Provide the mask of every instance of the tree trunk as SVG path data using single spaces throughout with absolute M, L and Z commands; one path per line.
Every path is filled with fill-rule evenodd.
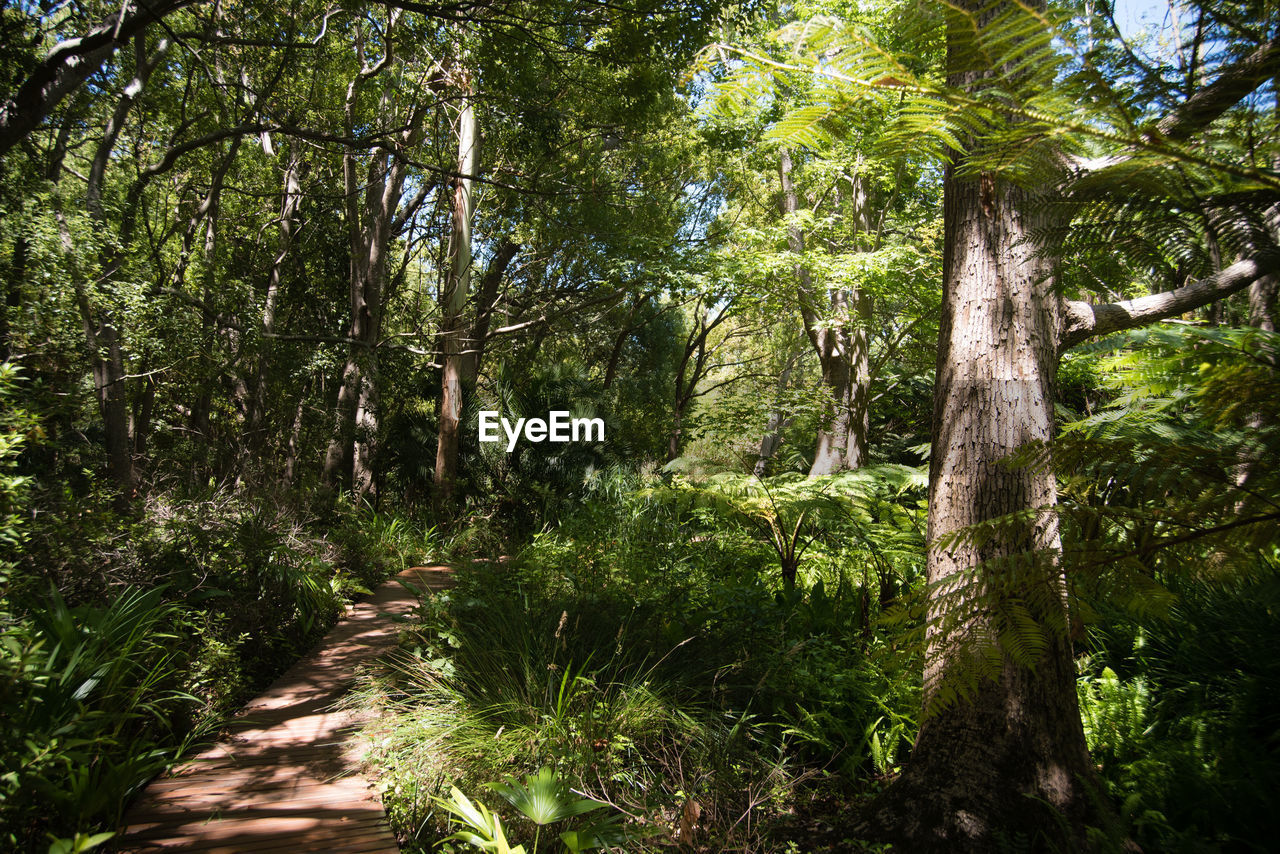
M 464 94 L 458 122 L 458 176 L 455 180 L 452 204 L 452 226 L 450 238 L 448 282 L 444 295 L 441 340 L 444 357 L 436 465 L 434 475 L 438 503 L 448 503 L 452 498 L 456 483 L 462 409 L 465 339 L 463 314 L 470 285 L 471 249 L 471 231 L 474 203 L 472 180 L 478 158 L 478 126 L 468 80 L 464 80 Z
M 606 367 L 602 390 L 607 391 L 615 381 L 622 353 L 627 340 L 634 334 L 639 326 L 643 326 L 648 321 L 643 321 L 637 325 L 635 319 L 639 313 L 646 305 L 652 295 L 647 293 L 639 296 L 634 302 L 628 312 L 626 319 L 621 325 L 614 341 Z
M 376 352 L 371 352 L 368 357 L 366 370 L 362 379 L 355 415 L 355 439 L 353 445 L 353 460 L 352 489 L 356 496 L 364 498 L 373 492 L 376 484 L 375 461 L 379 423 L 378 418 L 379 397 L 378 374 L 378 361 Z
M 478 375 L 500 286 L 510 264 L 519 250 L 519 244 L 508 241 L 499 244 L 482 277 L 476 296 L 476 315 L 464 342 L 462 381 L 468 386 L 474 383 Z
M 1277 331 L 1276 312 L 1277 293 L 1280 292 L 1280 277 L 1272 275 L 1257 280 L 1250 286 L 1249 295 L 1249 325 L 1262 330 L 1273 333 Z
M 364 176 L 359 174 L 356 151 L 348 148 L 343 157 L 346 220 L 350 255 L 348 352 L 334 412 L 334 422 L 323 468 L 323 478 L 328 487 L 353 489 L 362 498 L 372 486 L 377 420 L 377 353 L 387 289 L 390 247 L 402 194 L 406 163 L 400 152 L 414 144 L 420 135 L 419 126 L 425 107 L 419 103 L 404 120 L 404 129 L 395 137 L 396 154 L 379 149 L 370 153 Z M 346 116 L 348 134 L 354 126 L 358 86 L 394 62 L 390 53 L 382 62 L 365 68 L 347 87 Z M 384 85 L 378 112 L 385 119 L 394 115 L 397 93 L 389 79 Z M 393 15 L 387 25 L 393 27 L 396 19 Z
M 152 420 L 157 389 L 153 375 L 147 375 L 138 399 L 135 403 L 132 430 L 134 444 L 133 453 L 139 459 L 145 461 Z
M 672 427 L 668 437 L 668 445 L 666 462 L 671 462 L 679 458 L 681 447 L 683 430 L 682 426 L 683 418 L 683 409 L 677 401 L 672 420 Z
M 124 356 L 114 312 L 105 299 L 99 305 L 89 289 L 87 272 L 81 268 L 67 220 L 60 208 L 55 208 L 63 252 L 69 263 L 103 427 L 109 475 L 118 490 L 115 505 L 122 512 L 127 509 L 134 490 L 136 480 L 132 456 L 133 442 L 129 428 L 129 410 L 126 392 Z M 145 37 L 139 32 L 135 41 L 135 76 L 118 101 L 104 129 L 104 134 L 95 149 L 85 193 L 85 208 L 93 227 L 106 230 L 107 222 L 101 203 L 102 189 L 107 165 L 128 113 L 169 44 L 164 39 L 154 56 L 148 58 L 145 48 Z M 104 250 L 99 259 L 102 270 L 97 278 L 103 282 L 113 279 L 119 263 Z M 62 150 L 53 157 L 52 180 L 60 179 Z M 120 233 L 121 252 L 129 235 Z M 65 137 L 59 136 L 59 149 L 65 142 Z
M 286 447 L 283 474 L 283 478 L 285 486 L 292 486 L 296 477 L 296 466 L 299 455 L 305 410 L 305 404 L 311 383 L 309 379 L 303 386 L 298 398 Z
M 123 352 L 112 316 L 106 305 L 95 309 L 86 284 L 87 278 L 79 262 L 68 222 L 55 195 L 54 212 L 59 227 L 62 250 L 67 260 L 83 331 L 100 415 L 103 424 L 104 442 L 109 476 L 117 488 L 116 509 L 121 512 L 127 511 L 134 487 L 134 475 L 129 432 L 127 399 L 125 394 Z
M 764 434 L 761 440 L 758 458 L 752 472 L 757 478 L 762 478 L 768 474 L 769 464 L 781 443 L 784 432 L 790 424 L 792 420 L 787 412 L 781 406 L 781 397 L 790 386 L 791 373 L 797 357 L 793 355 L 787 362 L 779 376 L 777 384 L 777 394 L 780 402 L 769 414 Z
M 870 380 L 869 338 L 866 325 L 869 321 L 870 301 L 857 290 L 834 289 L 828 295 L 828 314 L 819 313 L 811 275 L 801 259 L 794 266 L 798 300 L 807 333 L 819 360 L 823 387 L 830 396 L 827 410 L 821 417 L 810 476 L 833 474 L 865 465 L 867 456 Z M 798 209 L 798 199 L 792 176 L 793 165 L 789 150 L 781 149 L 779 160 L 779 173 L 782 190 L 781 210 L 784 217 L 794 215 Z M 804 232 L 793 222 L 786 228 L 789 250 L 799 258 L 805 253 Z
M 871 375 L 869 337 L 866 324 L 870 322 L 867 299 L 857 289 L 832 293 L 832 310 L 852 319 L 841 326 L 819 330 L 812 336 L 822 370 L 822 381 L 830 396 L 829 407 L 818 430 L 817 445 L 809 476 L 828 475 L 859 468 L 867 464 L 869 445 L 869 412 Z
M 733 300 L 729 300 L 720 305 L 717 313 L 712 317 L 713 307 L 705 296 L 698 299 L 694 311 L 693 325 L 686 339 L 674 384 L 672 426 L 668 439 L 667 463 L 679 458 L 683 439 L 685 417 L 693 401 L 702 394 L 696 389 L 713 368 L 710 358 L 717 344 L 710 340 L 711 333 L 729 318 Z
M 829 394 L 826 412 L 821 416 L 814 459 L 808 475 L 817 476 L 834 474 L 864 465 L 866 454 L 865 444 L 859 444 L 858 436 L 865 443 L 867 431 L 864 423 L 860 430 L 855 429 L 855 421 L 865 421 L 869 390 L 865 388 L 855 392 L 854 359 L 861 353 L 860 371 L 864 379 L 869 373 L 869 357 L 866 331 L 860 329 L 852 333 L 853 325 L 847 320 L 826 327 L 816 318 L 806 324 L 821 367 L 822 384 Z M 832 317 L 850 318 L 848 292 L 841 290 L 831 292 L 830 299 Z M 854 402 L 856 398 L 864 404 L 861 416 L 855 417 Z
M 265 413 L 268 390 L 268 376 L 274 345 L 275 323 L 284 266 L 293 245 L 295 221 L 302 200 L 300 180 L 301 160 L 296 143 L 292 146 L 284 171 L 281 210 L 276 254 L 267 277 L 267 285 L 260 322 L 260 347 L 249 411 L 248 430 L 250 437 L 261 446 L 261 434 Z
M 116 507 L 124 508 L 133 496 L 135 477 L 132 456 L 132 440 L 129 433 L 123 352 L 118 331 L 104 309 L 94 337 L 100 353 L 92 359 L 93 371 L 104 428 L 109 472 L 120 494 Z
M 1035 254 L 1031 239 L 1043 210 L 1029 194 L 985 174 L 978 180 L 957 179 L 958 156 L 944 176 L 944 290 L 934 403 L 928 526 L 927 580 L 933 592 L 929 601 L 923 719 L 905 772 L 872 807 L 871 820 L 885 838 L 912 852 L 989 852 L 1024 835 L 1031 849 L 1086 850 L 1084 827 L 1092 809 L 1087 790 L 1094 779 L 1080 718 L 1055 515 L 1056 486 L 1049 463 L 1014 467 L 1002 463 L 1011 453 L 1053 438 L 1053 384 L 1058 356 L 1059 302 L 1053 291 L 1052 264 Z M 953 536 L 966 527 L 1022 512 L 1024 521 L 987 530 L 984 537 Z M 972 86 L 979 72 L 951 73 L 952 85 Z
M 905 771 L 867 811 L 867 832 L 910 852 L 987 852 L 1013 846 L 1023 850 L 1089 850 L 1085 825 L 1106 807 L 1090 794 L 1095 779 L 1080 722 L 1054 504 L 1057 490 L 1047 454 L 1017 468 L 1003 463 L 1014 451 L 1049 442 L 1053 432 L 1053 381 L 1060 353 L 1094 336 L 1137 327 L 1197 309 L 1280 271 L 1280 250 L 1267 247 L 1207 277 L 1169 291 L 1103 305 L 1067 300 L 1054 292 L 1051 262 L 1036 254 L 1031 235 L 1051 232 L 1045 201 L 987 175 L 961 181 L 964 156 L 955 152 L 944 178 L 944 292 L 935 392 L 929 506 L 927 576 L 930 591 L 922 725 Z M 1199 89 L 1155 126 L 1163 138 L 1182 141 L 1205 127 L 1265 80 L 1251 60 Z M 948 30 L 949 84 L 972 89 L 984 75 L 961 48 L 973 34 Z M 966 0 L 948 27 L 985 25 L 1007 10 Z M 1064 182 L 1088 175 L 1093 166 L 1062 156 Z M 1000 518 L 976 537 L 963 529 Z M 1268 46 L 1259 56 L 1274 56 L 1280 47 Z
M 910 851 L 986 852 L 1020 832 L 1038 849 L 1053 842 L 1080 851 L 1089 805 L 1086 788 L 1093 778 L 1078 709 L 1055 516 L 1056 487 L 1049 465 L 1009 467 L 1000 462 L 1018 449 L 1052 439 L 1057 317 L 1048 269 L 1031 254 L 1032 204 L 1025 192 L 992 181 L 959 182 L 950 166 L 945 181 L 945 288 L 936 383 L 929 505 L 927 579 L 932 588 L 924 692 L 926 713 L 906 770 L 877 806 L 876 820 Z M 969 538 L 945 541 L 963 528 L 1036 507 L 1045 510 L 1020 525 L 1002 527 L 980 544 Z M 1039 655 L 1017 653 L 1025 619 L 1033 622 L 1031 647 L 1043 642 Z M 1052 808 L 1066 819 L 1060 826 L 1048 811 Z M 1044 837 L 1066 830 L 1067 839 Z

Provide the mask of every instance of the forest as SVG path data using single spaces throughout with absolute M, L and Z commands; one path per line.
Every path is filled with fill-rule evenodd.
M 244 707 L 324 639 L 348 610 L 410 567 L 450 567 L 450 590 L 416 589 L 412 612 L 393 618 L 393 649 L 349 673 L 343 701 L 362 774 L 402 852 L 1267 852 L 1280 836 L 1280 108 L 1280 5 L 1270 0 L 231 0 L 5 0 L 0 30 L 0 852 L 138 851 L 129 817 L 152 783 L 228 735 Z

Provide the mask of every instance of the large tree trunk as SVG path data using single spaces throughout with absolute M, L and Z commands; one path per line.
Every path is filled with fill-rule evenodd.
M 478 159 L 478 126 L 468 81 L 464 81 L 464 94 L 458 122 L 458 176 L 455 180 L 452 207 L 453 222 L 450 236 L 448 281 L 443 298 L 443 313 L 440 337 L 444 356 L 436 465 L 434 475 L 438 501 L 445 504 L 452 498 L 456 482 L 462 411 L 463 380 L 466 369 L 466 342 L 464 312 L 470 285 L 471 251 L 471 231 L 474 202 L 472 179 Z
M 911 852 L 984 852 L 996 849 L 1001 834 L 1025 833 L 1037 850 L 1050 842 L 1038 834 L 1060 831 L 1049 809 L 1065 815 L 1066 850 L 1078 850 L 1089 805 L 1086 789 L 1092 775 L 1078 709 L 1055 516 L 1056 485 L 1048 465 L 1009 467 L 1001 462 L 1017 450 L 1052 439 L 1057 312 L 1048 271 L 1029 246 L 1033 205 L 1025 192 L 990 180 L 960 182 L 950 166 L 945 181 L 945 288 L 937 370 L 929 504 L 927 578 L 932 590 L 924 691 L 925 715 L 906 770 L 877 805 L 876 821 Z M 1004 525 L 985 538 L 951 538 L 961 529 L 1032 508 L 1043 508 L 1020 525 Z M 1033 641 L 1044 643 L 1038 655 L 1015 655 L 1025 620 L 1031 620 Z
M 1029 850 L 1088 850 L 1085 826 L 1095 811 L 1107 809 L 1090 794 L 1094 778 L 1079 717 L 1055 512 L 1056 488 L 1049 459 L 1015 467 L 1003 462 L 1015 451 L 1048 442 L 1053 432 L 1053 381 L 1059 354 L 1091 337 L 1140 326 L 1199 308 L 1280 271 L 1280 250 L 1268 246 L 1206 278 L 1172 290 L 1103 306 L 1066 300 L 1053 292 L 1052 264 L 1034 253 L 1032 234 L 1049 231 L 1044 202 L 989 175 L 962 181 L 956 176 L 965 159 L 957 153 L 945 176 L 944 300 L 940 331 L 930 481 L 927 574 L 930 591 L 924 683 L 925 715 L 905 772 L 867 811 L 872 833 L 910 852 L 988 852 L 1012 845 Z M 1204 86 L 1156 126 L 1164 138 L 1183 140 L 1209 124 L 1267 78 L 1247 64 Z M 970 89 L 984 76 L 958 54 L 966 34 L 948 32 L 949 83 Z M 1003 9 L 965 0 L 965 27 L 1000 15 Z M 1065 181 L 1098 167 L 1062 156 Z M 1001 522 L 970 537 L 963 529 L 999 518 Z M 1273 56 L 1280 46 L 1270 46 L 1260 56 Z
M 1012 467 L 1002 462 L 1014 452 L 1052 439 L 1060 305 L 1054 294 L 1051 263 L 1036 255 L 1031 239 L 1042 209 L 1028 193 L 984 174 L 978 181 L 957 179 L 958 157 L 944 176 L 944 292 L 935 391 L 928 524 L 927 580 L 930 587 L 923 720 L 905 772 L 873 807 L 872 820 L 889 838 L 911 852 L 988 852 L 1024 833 L 1032 849 L 1085 850 L 1084 826 L 1092 806 L 1087 791 L 1093 776 L 1078 708 L 1056 519 L 1056 484 L 1049 464 Z M 1020 512 L 1022 521 L 988 529 L 982 537 L 955 536 L 965 528 Z M 967 71 L 950 75 L 952 85 L 972 86 L 979 74 Z

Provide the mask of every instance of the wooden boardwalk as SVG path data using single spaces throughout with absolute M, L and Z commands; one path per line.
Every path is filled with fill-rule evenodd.
M 399 580 L 438 591 L 453 581 L 447 567 L 419 567 L 407 570 L 377 589 L 369 600 L 355 605 L 322 642 L 247 706 L 229 738 L 151 783 L 125 816 L 126 827 L 118 841 L 119 851 L 153 854 L 171 851 L 236 854 L 331 852 L 338 854 L 393 854 L 399 850 L 376 794 L 359 774 L 350 736 L 358 722 L 352 712 L 334 712 L 333 705 L 348 691 L 356 669 L 394 647 L 400 626 L 384 614 L 407 614 L 418 602 Z

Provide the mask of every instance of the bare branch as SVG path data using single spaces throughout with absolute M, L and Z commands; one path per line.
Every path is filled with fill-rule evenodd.
M 80 37 L 61 41 L 39 62 L 17 89 L 0 107 L 0 155 L 4 154 L 34 131 L 68 94 L 74 91 L 102 67 L 104 62 L 151 23 L 196 1 L 194 0 L 161 0 L 161 2 L 128 4 Z
M 1280 271 L 1280 249 L 1270 248 L 1252 257 L 1235 263 L 1213 275 L 1171 291 L 1110 304 L 1093 305 L 1080 301 L 1071 301 L 1066 304 L 1063 326 L 1059 338 L 1059 354 L 1089 338 L 1146 325 L 1155 321 L 1179 315 L 1244 289 L 1260 278 Z
M 1258 87 L 1280 73 L 1280 40 L 1274 39 L 1259 46 L 1255 51 L 1225 70 L 1211 83 L 1199 89 L 1172 113 L 1157 124 L 1155 130 L 1158 137 L 1175 141 L 1185 140 L 1207 126 Z

